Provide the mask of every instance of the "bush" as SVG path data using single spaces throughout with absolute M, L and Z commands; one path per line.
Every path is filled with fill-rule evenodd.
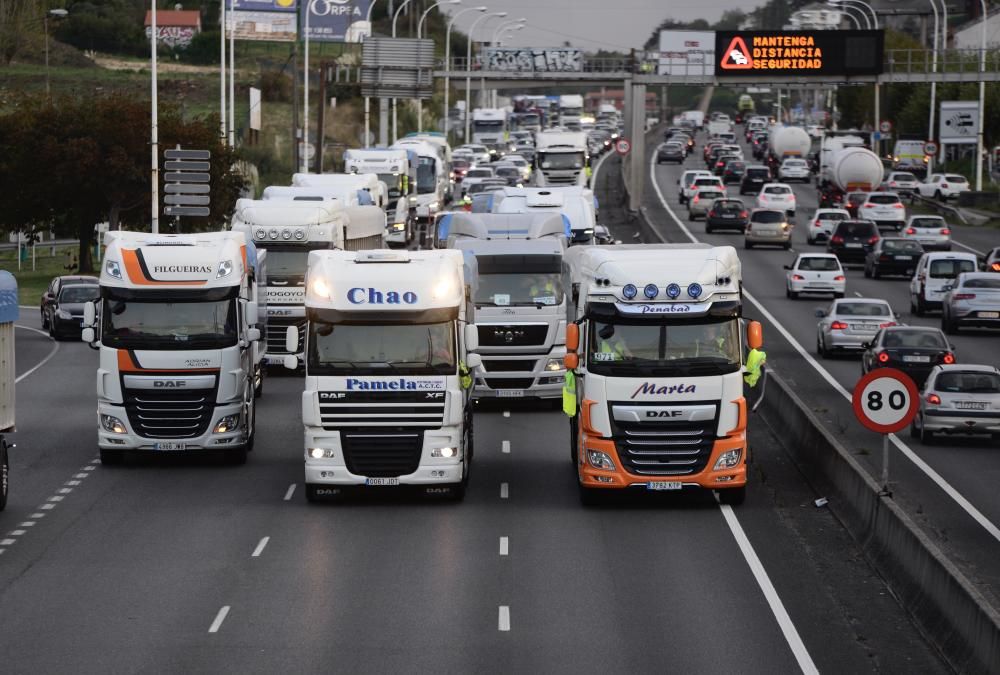
M 197 33 L 187 47 L 175 51 L 179 61 L 194 64 L 218 64 L 220 56 L 220 42 L 221 36 L 218 30 Z
M 291 76 L 280 71 L 264 71 L 260 77 L 260 84 L 262 101 L 286 103 L 291 102 L 292 83 Z
M 58 40 L 82 50 L 92 50 L 111 53 L 140 55 L 148 52 L 148 44 L 142 24 L 144 13 L 137 16 L 130 4 L 118 2 L 110 2 L 105 4 L 78 3 L 73 6 L 73 10 L 64 20 L 52 24 L 51 29 Z

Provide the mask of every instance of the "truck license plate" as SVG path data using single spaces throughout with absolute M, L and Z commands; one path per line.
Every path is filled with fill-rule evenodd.
M 184 451 L 186 448 L 186 444 L 177 442 L 161 442 L 154 445 L 154 449 L 158 451 Z
M 399 486 L 399 477 L 383 477 L 381 478 L 366 478 L 365 486 Z
M 984 311 L 980 311 L 977 315 L 981 318 L 986 318 L 993 319 L 1000 318 L 1000 312 Z
M 646 483 L 647 490 L 680 490 L 682 487 L 682 483 L 674 481 L 655 481 Z
M 515 389 L 499 389 L 496 393 L 497 397 L 504 398 L 519 398 L 524 396 L 524 391 Z

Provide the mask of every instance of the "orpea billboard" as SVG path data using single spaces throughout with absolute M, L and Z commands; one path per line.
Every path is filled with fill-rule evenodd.
M 310 41 L 345 42 L 360 42 L 372 32 L 367 17 L 371 5 L 374 0 L 303 0 L 308 8 L 308 32 L 306 28 L 305 13 L 302 14 L 301 29 Z

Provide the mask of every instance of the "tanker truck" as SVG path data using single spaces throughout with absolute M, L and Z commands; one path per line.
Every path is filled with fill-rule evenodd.
M 819 204 L 820 208 L 837 207 L 843 204 L 846 193 L 854 191 L 870 191 L 877 190 L 883 179 L 883 167 L 881 159 L 873 152 L 863 147 L 848 147 L 840 150 L 832 157 L 827 170 L 822 176 L 819 185 Z
M 771 134 L 769 142 L 769 148 L 767 161 L 773 175 L 777 175 L 777 169 L 785 159 L 794 158 L 800 158 L 804 160 L 808 155 L 811 148 L 812 140 L 804 128 L 792 126 L 782 126 L 774 129 Z

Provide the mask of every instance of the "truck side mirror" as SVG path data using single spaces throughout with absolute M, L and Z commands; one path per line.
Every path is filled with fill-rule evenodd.
M 283 365 L 286 369 L 291 370 L 297 369 L 298 365 L 298 357 L 293 354 L 287 354 L 283 359 Z
M 248 301 L 245 308 L 245 314 L 247 325 L 254 325 L 259 323 L 258 311 L 258 303 L 255 301 Z
M 467 368 L 471 370 L 482 367 L 482 359 L 481 355 L 474 353 L 468 353 L 466 356 L 465 361 Z
M 566 347 L 567 351 L 575 353 L 579 347 L 579 326 L 574 323 L 569 323 L 566 327 Z
M 478 329 L 475 324 L 466 324 L 464 327 L 464 341 L 467 352 L 475 352 L 479 347 L 479 338 Z
M 89 345 L 93 346 L 95 342 L 95 331 L 93 327 L 84 327 L 81 332 L 81 340 Z
M 248 328 L 246 332 L 246 340 L 249 342 L 254 342 L 259 341 L 261 337 L 261 333 L 260 329 L 256 328 Z
M 83 325 L 86 327 L 93 327 L 96 322 L 96 305 L 92 300 L 84 304 L 84 312 Z M 93 341 L 93 339 L 88 341 Z
M 298 351 L 299 335 L 298 327 L 294 325 L 287 327 L 285 339 L 285 350 L 294 356 Z
M 761 348 L 763 344 L 762 327 L 760 323 L 756 321 L 750 321 L 747 327 L 747 343 L 750 349 L 757 349 Z
M 574 370 L 578 367 L 579 363 L 579 355 L 573 352 L 570 352 L 565 355 L 563 360 L 565 369 L 568 370 Z

